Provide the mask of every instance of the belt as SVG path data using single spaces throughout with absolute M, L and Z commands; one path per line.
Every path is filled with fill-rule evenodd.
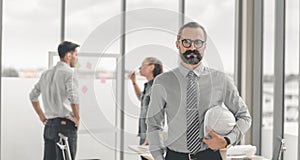
M 221 156 L 219 152 L 216 152 L 210 149 L 208 149 L 194 153 L 185 153 L 173 151 L 168 148 L 167 147 L 167 151 L 171 154 L 170 155 L 172 154 L 173 156 L 171 157 L 183 157 L 180 159 L 197 160 L 222 160 Z
M 188 153 L 188 160 L 197 160 L 197 155 L 196 157 L 197 153 L 191 154 L 193 153 Z M 199 153 L 199 152 L 198 151 L 198 153 Z
M 59 124 L 65 126 L 75 126 L 75 123 L 72 121 L 66 118 L 56 117 L 58 118 L 55 118 L 47 119 L 47 123 L 50 124 Z
M 167 149 L 168 152 L 172 152 L 174 154 L 185 155 L 183 156 L 188 158 L 188 160 L 196 160 L 199 158 L 196 158 L 200 156 L 197 154 L 201 154 L 201 150 L 200 152 L 192 153 L 186 153 L 178 152 L 171 150 L 168 148 Z

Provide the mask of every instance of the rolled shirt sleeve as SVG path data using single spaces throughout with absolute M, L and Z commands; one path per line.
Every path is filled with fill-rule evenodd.
M 226 85 L 225 92 L 225 98 L 224 103 L 228 108 L 234 115 L 236 119 L 236 125 L 230 133 L 225 136 L 230 139 L 231 144 L 237 144 L 241 139 L 243 135 L 247 132 L 251 125 L 252 120 L 250 114 L 246 105 L 242 98 L 240 96 L 237 89 L 233 83 L 233 81 L 227 77 L 226 76 L 225 87 Z
M 71 104 L 79 104 L 78 86 L 78 81 L 74 74 L 71 73 L 67 75 L 66 79 L 66 83 L 67 97 Z
M 31 102 L 39 102 L 39 97 L 41 93 L 41 85 L 42 77 L 35 85 L 33 89 L 31 91 L 29 95 Z M 43 77 L 43 76 L 44 75 L 40 76 Z

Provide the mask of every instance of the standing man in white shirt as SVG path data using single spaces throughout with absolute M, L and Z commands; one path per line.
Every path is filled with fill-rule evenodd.
M 40 121 L 45 125 L 44 132 L 44 160 L 61 160 L 63 159 L 61 151 L 56 144 L 59 140 L 58 132 L 68 137 L 68 140 L 72 159 L 75 159 L 77 144 L 77 129 L 79 125 L 79 98 L 77 88 L 78 88 L 76 79 L 71 68 L 75 67 L 78 59 L 78 51 L 79 45 L 68 41 L 65 41 L 58 45 L 58 52 L 60 60 L 55 66 L 49 69 L 42 74 L 40 79 L 35 85 L 30 94 L 30 99 L 32 103 L 34 109 L 39 117 Z M 41 93 L 44 106 L 43 107 L 43 111 L 40 106 L 39 99 L 38 99 Z

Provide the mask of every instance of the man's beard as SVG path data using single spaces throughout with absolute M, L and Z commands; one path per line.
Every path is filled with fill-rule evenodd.
M 202 55 L 200 54 L 198 50 L 189 50 L 185 51 L 182 55 L 181 53 L 180 56 L 183 61 L 184 62 L 191 65 L 195 65 L 199 63 L 202 59 Z M 188 59 L 188 55 L 190 55 L 189 57 Z

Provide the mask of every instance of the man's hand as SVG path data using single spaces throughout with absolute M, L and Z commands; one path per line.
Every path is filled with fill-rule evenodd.
M 204 138 L 203 137 L 203 142 L 207 144 L 210 149 L 214 150 L 218 150 L 226 147 L 227 146 L 227 142 L 224 137 L 221 136 L 216 133 L 215 132 L 209 129 L 210 130 L 209 133 L 209 134 L 211 137 L 210 139 Z
M 79 120 L 77 118 L 73 117 L 65 117 L 75 123 L 75 125 L 78 129 L 79 125 Z
M 142 145 L 149 145 L 149 141 L 147 137 Z
M 43 115 L 41 118 L 40 116 L 40 121 L 45 125 L 47 121 L 47 120 Z
M 75 124 L 75 128 L 76 126 L 78 131 L 79 123 L 79 118 L 80 120 L 79 115 L 79 105 L 77 104 L 71 104 L 71 106 L 74 117 L 65 117 L 68 119 L 74 122 Z
M 47 119 L 44 114 L 40 106 L 39 102 L 32 102 L 32 105 L 34 109 L 39 117 L 40 121 L 45 125 L 47 121 Z

